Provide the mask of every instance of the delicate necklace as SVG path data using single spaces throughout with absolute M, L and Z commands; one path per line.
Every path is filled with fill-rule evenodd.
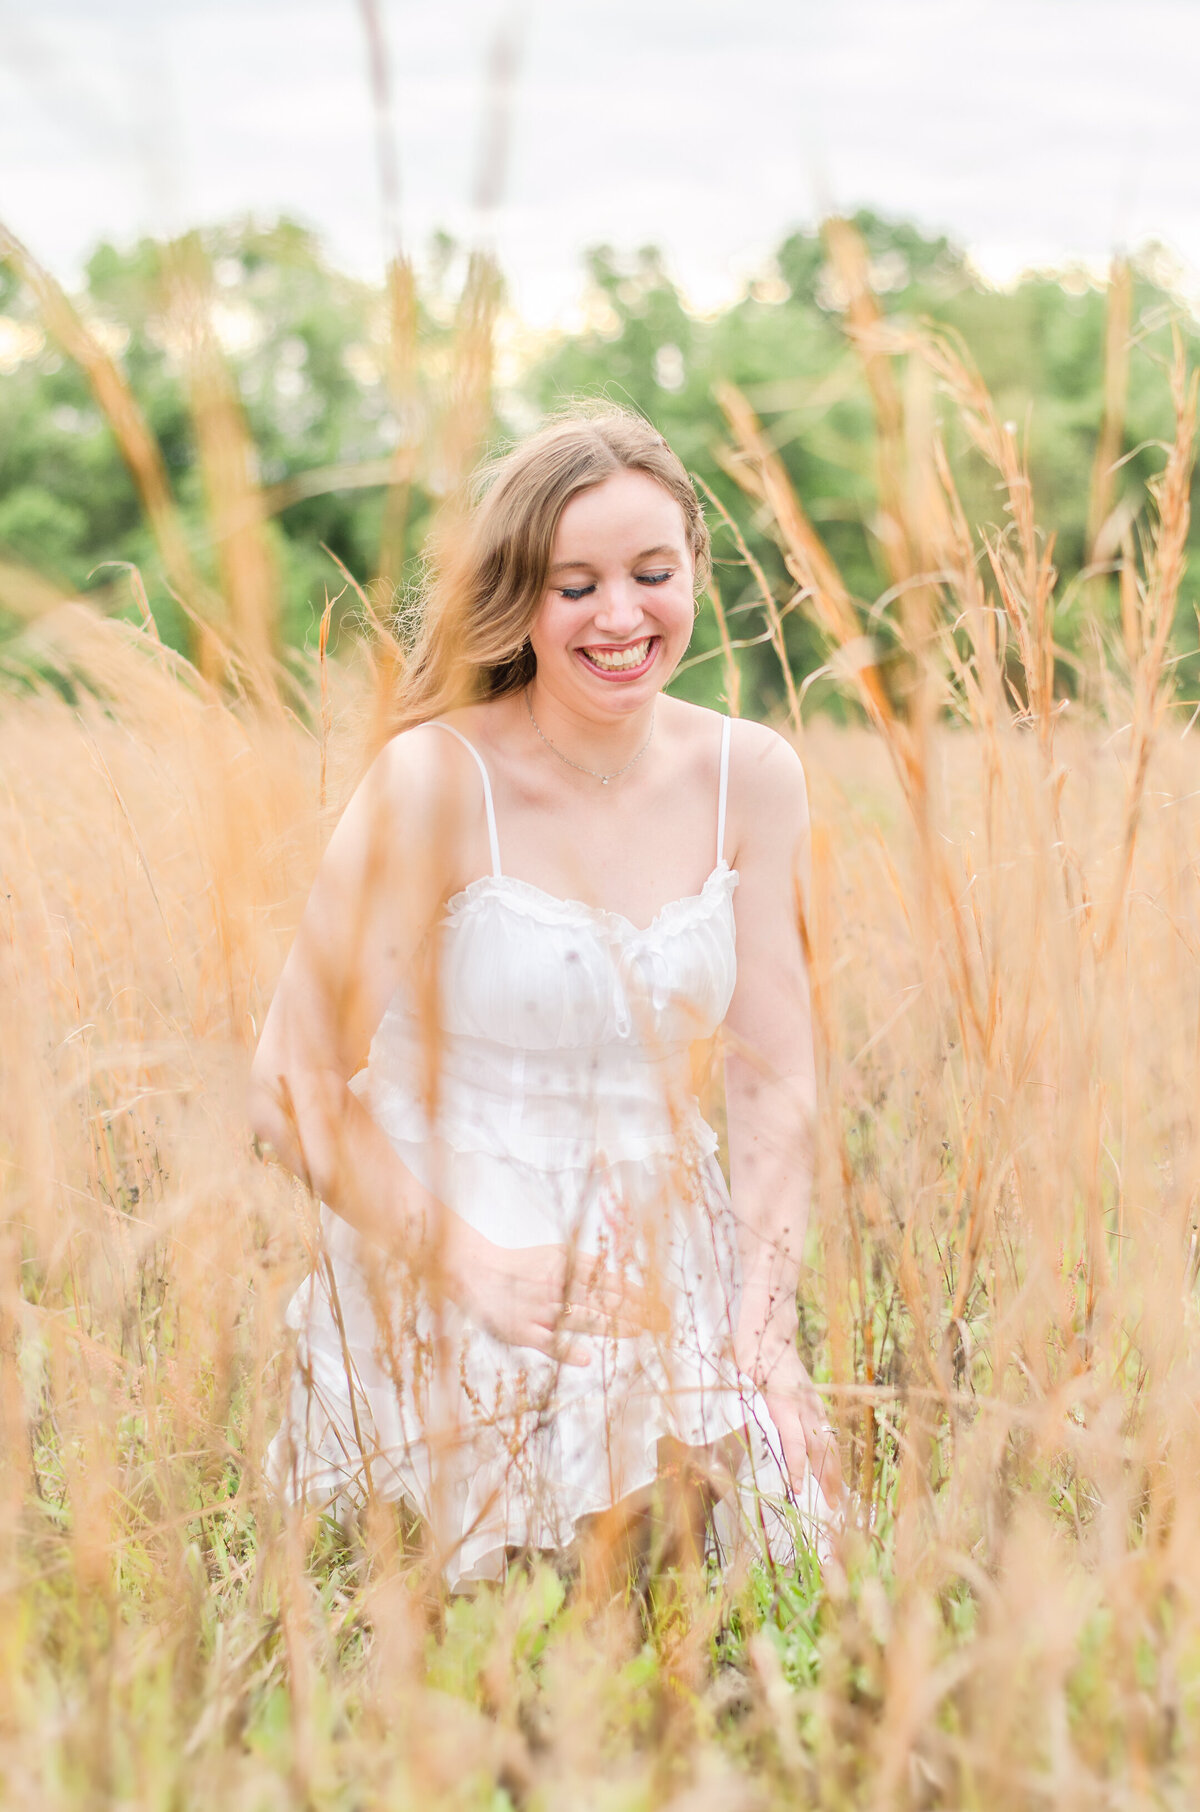
M 649 734 L 641 747 L 633 757 L 619 769 L 606 774 L 591 769 L 565 755 L 547 738 L 534 717 L 528 688 L 524 688 L 524 696 L 531 723 L 539 737 L 557 758 L 565 764 L 598 780 L 604 786 L 626 772 L 642 757 L 650 745 L 654 729 L 654 719 L 652 714 Z

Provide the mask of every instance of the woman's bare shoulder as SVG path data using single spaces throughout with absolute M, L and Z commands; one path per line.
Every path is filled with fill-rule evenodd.
M 731 721 L 731 759 L 740 758 L 765 774 L 782 782 L 789 780 L 794 785 L 797 776 L 804 773 L 798 752 L 789 738 L 769 725 L 753 719 L 739 718 Z
M 671 721 L 677 734 L 690 736 L 719 748 L 721 727 L 729 715 L 717 709 L 670 696 L 663 696 L 660 701 L 660 708 L 671 714 Z M 787 738 L 769 726 L 754 719 L 735 717 L 729 719 L 732 751 L 734 760 L 739 750 L 748 755 L 762 755 L 768 751 L 783 751 L 783 756 L 776 754 L 776 759 L 795 758 L 795 753 Z
M 401 730 L 384 743 L 360 777 L 341 812 L 326 851 L 326 866 L 391 870 L 397 864 L 410 869 L 412 856 L 437 850 L 443 865 L 449 860 L 450 831 L 480 786 L 471 754 L 457 739 L 424 723 Z
M 719 756 L 722 728 L 726 715 L 718 710 L 669 695 L 661 695 L 656 708 L 659 714 L 657 721 L 690 754 L 710 754 L 715 763 Z M 733 733 L 738 732 L 739 720 L 731 720 Z
M 383 745 L 363 779 L 404 802 L 406 809 L 435 808 L 449 779 L 452 783 L 460 776 L 478 776 L 475 758 L 459 737 L 473 743 L 472 726 L 465 713 L 455 713 L 449 718 L 422 722 L 399 731 Z
M 753 838 L 761 833 L 774 838 L 789 831 L 802 832 L 808 825 L 808 803 L 805 776 L 801 758 L 789 738 L 765 724 L 750 719 L 737 719 L 732 724 L 729 785 L 731 813 L 741 834 Z

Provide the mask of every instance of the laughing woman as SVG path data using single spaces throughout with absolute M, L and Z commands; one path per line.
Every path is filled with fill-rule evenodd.
M 714 1508 L 725 1541 L 738 1526 L 776 1542 L 842 1485 L 834 1432 L 796 1350 L 796 1294 L 810 1189 L 814 1086 L 808 993 L 796 907 L 809 836 L 803 771 L 791 747 L 773 732 L 663 695 L 688 645 L 708 560 L 708 536 L 694 488 L 678 459 L 640 417 L 615 412 L 554 423 L 493 465 L 459 543 L 434 576 L 399 700 L 398 729 L 360 784 L 329 843 L 265 1026 L 251 1078 L 254 1129 L 323 1200 L 318 1259 L 291 1306 L 298 1364 L 269 1470 L 287 1496 L 352 1505 L 371 1492 L 415 1509 L 451 1586 L 499 1575 L 514 1552 L 564 1549 L 588 1532 L 635 1524 L 668 1477 L 685 1480 L 681 1501 Z M 692 1053 L 723 1028 L 731 1195 L 695 1096 Z

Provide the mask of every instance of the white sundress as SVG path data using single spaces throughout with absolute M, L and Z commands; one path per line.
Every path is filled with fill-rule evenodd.
M 370 1493 L 405 1501 L 423 1518 L 450 1586 L 503 1574 L 508 1550 L 567 1546 L 580 1519 L 653 1482 L 663 1435 L 697 1447 L 746 1430 L 738 1489 L 717 1513 L 722 1545 L 745 1535 L 784 1558 L 799 1527 L 814 1540 L 822 1517 L 811 1473 L 797 1501 L 787 1485 L 776 1431 L 763 1401 L 732 1360 L 739 1285 L 734 1222 L 712 1128 L 701 1117 L 691 1075 L 690 1048 L 717 1032 L 733 995 L 736 971 L 733 895 L 739 877 L 724 859 L 730 720 L 723 719 L 714 866 L 700 892 L 668 903 L 647 928 L 503 874 L 490 778 L 480 752 L 450 724 L 435 723 L 471 750 L 483 781 L 492 870 L 451 898 L 439 927 L 437 1045 L 432 1054 L 415 1004 L 402 989 L 384 1010 L 364 1068 L 349 1083 L 414 1176 L 490 1241 L 513 1248 L 559 1242 L 618 1266 L 659 1295 L 670 1329 L 633 1338 L 591 1337 L 592 1363 L 576 1368 L 502 1341 L 444 1300 L 435 1305 L 394 1261 L 323 1206 L 320 1252 L 287 1310 L 298 1352 L 283 1422 L 268 1451 L 268 1474 L 286 1498 L 351 1507 Z

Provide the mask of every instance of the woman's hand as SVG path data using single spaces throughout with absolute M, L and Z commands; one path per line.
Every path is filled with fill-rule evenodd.
M 836 1433 L 824 1404 L 795 1348 L 795 1318 L 777 1314 L 768 1318 L 748 1303 L 744 1308 L 735 1341 L 735 1355 L 739 1365 L 760 1391 L 782 1442 L 783 1457 L 793 1488 L 799 1490 L 810 1467 L 829 1507 L 836 1510 L 842 1509 L 844 1488 Z
M 441 1255 L 445 1291 L 463 1312 L 498 1338 L 514 1346 L 532 1347 L 569 1365 L 587 1366 L 593 1358 L 592 1345 L 574 1336 L 631 1338 L 660 1326 L 661 1318 L 646 1291 L 619 1273 L 605 1268 L 602 1259 L 560 1244 L 510 1249 L 494 1244 L 458 1216 L 449 1213 Z

